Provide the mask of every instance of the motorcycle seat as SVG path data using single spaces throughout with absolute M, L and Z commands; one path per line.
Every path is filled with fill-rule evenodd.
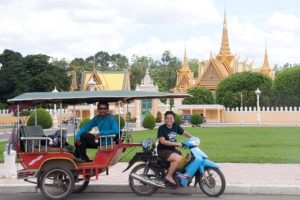
M 157 161 L 157 162 L 161 167 L 165 168 L 169 168 L 170 166 L 170 162 L 167 161 L 162 159 L 158 156 Z

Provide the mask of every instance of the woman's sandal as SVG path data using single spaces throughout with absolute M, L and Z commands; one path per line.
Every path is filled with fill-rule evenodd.
M 165 178 L 165 182 L 166 186 L 173 187 L 177 187 L 177 184 L 170 181 L 166 179 Z

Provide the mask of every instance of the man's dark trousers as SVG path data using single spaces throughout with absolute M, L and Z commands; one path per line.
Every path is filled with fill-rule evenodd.
M 98 148 L 99 144 L 100 143 L 95 142 L 95 135 L 90 133 L 85 133 L 81 135 L 80 140 L 80 144 L 75 143 L 76 151 L 76 157 L 78 157 L 83 160 L 88 161 L 90 161 L 86 153 L 86 148 Z

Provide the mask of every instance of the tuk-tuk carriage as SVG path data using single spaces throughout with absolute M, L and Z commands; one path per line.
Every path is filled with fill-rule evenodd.
M 44 135 L 43 129 L 39 126 L 26 126 L 18 124 L 16 134 L 13 138 L 14 147 L 17 153 L 18 159 L 24 169 L 18 170 L 18 178 L 36 184 L 38 189 L 40 189 L 43 195 L 49 199 L 55 200 L 60 199 L 66 199 L 74 192 L 81 192 L 87 187 L 91 178 L 94 177 L 98 181 L 99 174 L 117 163 L 121 155 L 127 148 L 132 147 L 141 146 L 141 143 L 126 143 L 122 141 L 121 129 L 118 135 L 105 135 L 99 137 L 103 142 L 99 142 L 99 146 L 94 159 L 92 162 L 78 163 L 74 161 L 75 156 L 69 148 L 64 147 L 62 141 L 63 137 L 62 120 L 60 120 L 60 147 L 52 147 L 53 142 L 51 138 Z M 25 93 L 7 101 L 15 105 L 17 110 L 17 115 L 19 118 L 20 106 L 25 104 L 33 107 L 43 104 L 59 104 L 61 110 L 64 105 L 73 105 L 87 103 L 103 102 L 117 103 L 120 109 L 121 104 L 128 103 L 134 100 L 142 99 L 165 98 L 183 98 L 189 96 L 185 94 L 164 93 L 158 92 L 128 91 L 77 91 L 73 92 L 45 92 Z M 119 121 L 119 128 L 120 126 L 120 118 Z

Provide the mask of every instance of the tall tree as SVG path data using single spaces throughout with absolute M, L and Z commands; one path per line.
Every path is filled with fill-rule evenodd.
M 199 62 L 198 59 L 189 59 L 188 63 L 189 61 L 189 68 L 190 68 L 193 73 L 194 71 L 194 77 L 198 77 L 199 66 Z
M 142 79 L 145 75 L 146 70 L 147 68 L 149 69 L 151 68 L 153 64 L 153 60 L 151 57 L 141 56 L 140 57 L 135 55 L 134 54 L 131 60 L 132 64 L 131 65 L 131 72 L 130 79 L 131 89 L 133 90 L 135 89 L 137 84 L 140 84 Z
M 295 66 L 297 67 L 293 67 L 287 68 L 277 74 L 274 81 L 274 88 L 275 104 L 279 106 L 300 106 L 300 66 Z
M 0 102 L 6 102 L 10 98 L 11 98 L 25 92 L 46 91 L 52 91 L 56 87 L 60 90 L 68 91 L 71 83 L 70 79 L 67 75 L 67 70 L 58 66 L 54 65 L 49 61 L 50 57 L 49 56 L 40 54 L 36 55 L 30 55 L 23 57 L 20 53 L 9 50 L 5 50 L 0 56 L 0 61 L 3 66 L 0 71 Z
M 129 65 L 129 62 L 127 57 L 123 55 L 119 54 L 112 54 L 110 57 L 110 65 L 113 71 L 121 71 L 127 69 L 128 69 Z
M 271 78 L 260 73 L 254 72 L 243 72 L 241 73 L 236 73 L 226 78 L 222 81 L 219 84 L 216 91 L 216 97 L 217 103 L 221 104 L 227 107 L 239 107 L 241 104 L 241 100 L 243 100 L 243 106 L 256 106 L 256 96 L 255 91 L 258 87 L 262 92 L 260 99 L 260 106 L 270 106 L 271 104 L 272 86 L 272 82 Z M 240 98 L 242 93 L 243 99 Z
M 161 60 L 157 67 L 154 68 L 151 73 L 155 83 L 157 84 L 161 92 L 162 91 L 171 91 L 174 87 L 176 83 L 177 73 L 177 72 L 180 68 L 182 64 L 177 57 L 172 55 L 170 51 L 164 51 L 162 55 Z
M 211 92 L 205 88 L 198 87 L 194 87 L 187 90 L 187 93 L 192 95 L 192 97 L 187 97 L 183 99 L 182 104 L 213 104 L 214 102 L 214 98 Z
M 2 68 L 0 70 L 0 101 L 6 104 L 6 100 L 15 96 L 19 94 L 18 90 L 27 90 L 27 85 L 28 75 L 26 72 L 25 67 L 22 61 L 23 59 L 22 55 L 20 53 L 12 51 L 13 50 L 4 50 L 2 54 L 0 54 L 0 63 L 2 64 Z
M 104 71 L 110 70 L 109 69 L 111 58 L 109 54 L 109 53 L 102 51 L 100 51 L 95 54 L 95 58 L 96 66 L 97 70 Z
M 69 63 L 65 58 L 61 59 L 53 58 L 51 60 L 51 64 L 52 64 L 57 67 L 64 69 L 67 69 L 68 70 L 70 66 L 69 67 Z

